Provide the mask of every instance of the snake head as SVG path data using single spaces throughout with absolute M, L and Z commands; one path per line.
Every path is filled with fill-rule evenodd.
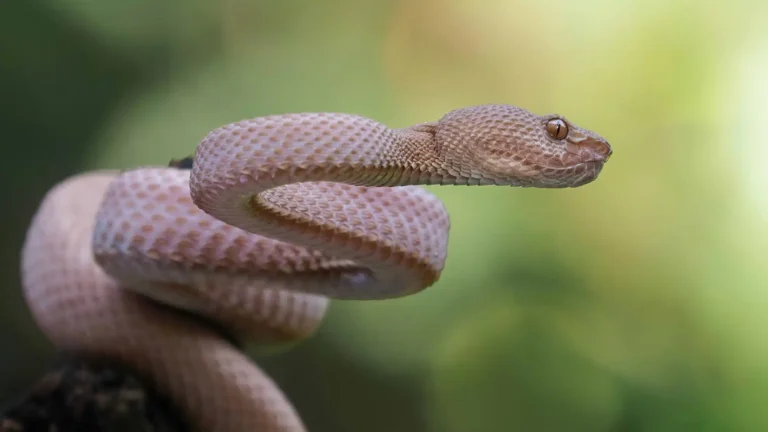
M 577 187 L 591 182 L 596 179 L 612 153 L 611 145 L 605 139 L 593 132 L 577 126 L 562 116 L 554 114 L 539 116 L 519 107 L 508 105 L 485 105 L 454 110 L 443 117 L 437 124 L 435 137 L 441 158 L 450 168 L 453 175 L 473 179 L 480 184 L 500 184 L 546 188 Z

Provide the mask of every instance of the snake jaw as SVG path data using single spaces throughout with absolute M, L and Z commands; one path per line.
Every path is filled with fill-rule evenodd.
M 558 143 L 559 148 L 553 147 L 539 154 L 530 155 L 520 160 L 514 159 L 506 161 L 502 166 L 498 166 L 494 169 L 497 177 L 503 175 L 507 180 L 502 184 L 521 185 L 528 187 L 549 188 L 568 188 L 579 187 L 596 180 L 612 152 L 607 143 L 589 138 L 576 145 L 570 142 L 565 144 Z
M 575 163 L 574 168 L 575 172 L 583 171 L 580 177 L 573 181 L 572 187 L 579 187 L 596 180 L 605 164 L 609 159 L 613 153 L 611 145 L 604 139 L 590 131 L 576 127 L 567 138 L 568 143 L 566 147 L 576 153 L 569 153 L 575 157 Z

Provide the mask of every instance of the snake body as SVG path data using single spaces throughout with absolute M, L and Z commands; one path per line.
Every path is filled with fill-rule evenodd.
M 320 324 L 330 299 L 384 299 L 412 294 L 436 283 L 445 263 L 450 221 L 442 202 L 418 185 L 501 185 L 548 188 L 578 187 L 595 180 L 613 150 L 605 139 L 556 115 L 540 116 L 511 105 L 485 105 L 453 110 L 438 121 L 396 130 L 363 116 L 335 113 L 281 114 L 240 121 L 212 131 L 198 144 L 191 168 L 146 167 L 119 172 L 99 171 L 77 174 L 54 186 L 44 197 L 28 231 L 22 254 L 22 280 L 25 297 L 38 325 L 59 349 L 87 356 L 114 359 L 146 375 L 200 431 L 304 431 L 305 426 L 287 398 L 259 368 L 208 323 L 214 323 L 236 337 L 268 342 L 290 341 L 309 337 Z

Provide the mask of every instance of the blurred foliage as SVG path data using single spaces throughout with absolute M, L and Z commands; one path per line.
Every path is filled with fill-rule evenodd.
M 765 430 L 768 426 L 768 341 L 760 332 L 768 306 L 768 275 L 763 260 L 768 238 L 768 177 L 765 173 L 768 84 L 768 5 L 764 2 L 550 0 L 298 1 L 168 1 L 98 2 L 30 1 L 0 3 L 0 121 L 5 168 L 0 179 L 12 210 L 2 213 L 4 285 L 0 395 L 10 397 L 41 373 L 53 353 L 26 310 L 18 284 L 18 253 L 26 227 L 43 193 L 57 181 L 80 170 L 157 165 L 190 153 L 207 130 L 244 118 L 281 112 L 339 111 L 363 114 L 395 127 L 433 120 L 457 106 L 494 102 L 518 104 L 538 113 L 557 112 L 611 140 L 615 153 L 596 183 L 574 190 L 438 187 L 429 188 L 446 202 L 453 221 L 448 263 L 439 284 L 416 296 L 385 302 L 335 302 L 321 331 L 313 339 L 279 355 L 258 358 L 258 362 L 281 384 L 313 431 L 678 431 Z

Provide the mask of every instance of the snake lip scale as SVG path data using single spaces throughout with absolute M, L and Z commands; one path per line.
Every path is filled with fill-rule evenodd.
M 80 173 L 62 181 L 48 190 L 32 220 L 22 249 L 21 271 L 23 294 L 37 324 L 59 350 L 117 361 L 144 374 L 179 407 L 192 425 L 204 432 L 301 432 L 307 429 L 289 399 L 258 366 L 206 322 L 210 322 L 238 340 L 250 340 L 265 344 L 305 339 L 319 327 L 331 299 L 364 300 L 395 298 L 420 292 L 438 281 L 447 257 L 450 219 L 445 205 L 422 185 L 491 185 L 544 188 L 576 188 L 596 180 L 613 151 L 606 139 L 558 115 L 539 116 L 513 105 L 489 104 L 452 110 L 437 121 L 396 129 L 360 115 L 337 113 L 301 113 L 264 116 L 225 125 L 206 134 L 191 157 L 171 162 L 170 166 Z M 201 321 L 167 311 L 173 307 L 202 317 Z

